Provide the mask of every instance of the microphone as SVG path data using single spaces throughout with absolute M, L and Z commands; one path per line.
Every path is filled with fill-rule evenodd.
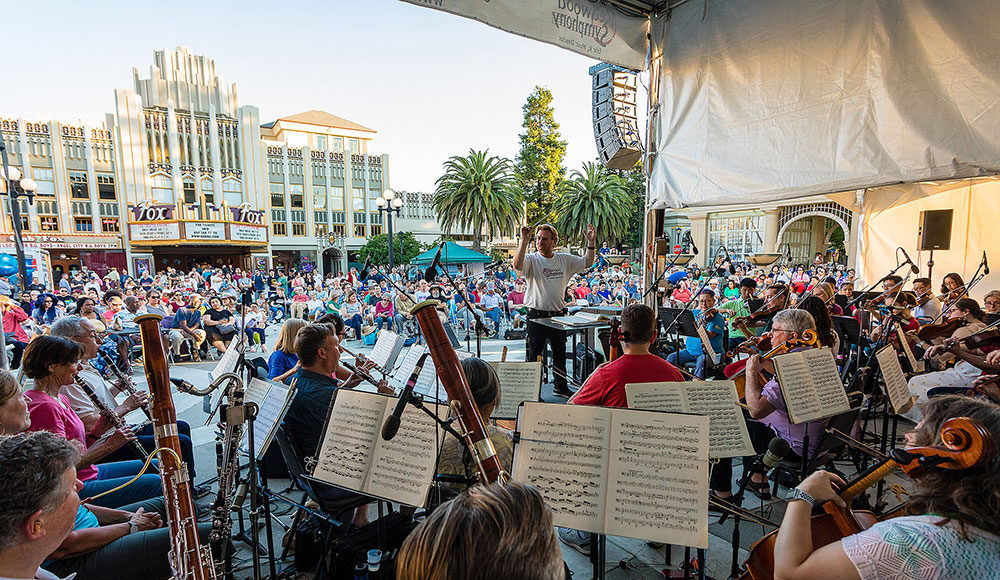
M 406 405 L 413 396 L 413 390 L 420 374 L 421 374 L 423 365 L 429 353 L 424 352 L 418 360 L 403 390 L 391 415 L 385 419 L 381 432 L 382 439 L 387 441 L 392 439 L 398 431 L 401 421 L 401 416 L 405 409 Z
M 425 273 L 424 278 L 426 282 L 430 283 L 434 282 L 436 274 L 436 269 L 439 264 L 442 251 L 444 247 L 444 242 L 439 247 L 430 266 L 428 268 Z
M 690 231 L 686 231 L 684 238 L 686 242 L 690 245 L 691 253 L 694 255 L 698 255 L 699 251 L 690 233 Z
M 982 265 L 984 269 L 984 275 L 989 275 L 990 271 L 987 260 L 987 256 L 985 250 L 983 253 Z
M 904 255 L 906 259 L 904 263 L 909 263 L 911 267 L 911 272 L 914 274 L 919 274 L 919 269 L 915 263 L 911 260 L 907 253 L 905 249 L 901 247 L 900 249 Z M 985 253 L 984 258 L 985 260 Z
M 248 487 L 246 482 L 244 482 L 239 485 L 233 502 L 230 510 L 234 512 L 240 512 L 248 494 Z
M 772 469 L 778 465 L 790 451 L 790 444 L 784 439 L 780 437 L 775 437 L 770 442 L 767 450 L 760 459 L 759 464 L 759 468 Z
M 484 267 L 484 270 L 489 270 L 494 269 L 504 264 L 504 260 L 498 260 L 489 264 Z
M 195 385 L 183 379 L 171 377 L 169 380 L 177 387 L 179 391 L 187 393 L 191 391 L 196 389 Z

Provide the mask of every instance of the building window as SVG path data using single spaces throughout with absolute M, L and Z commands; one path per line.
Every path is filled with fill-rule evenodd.
M 271 199 L 271 207 L 285 207 L 284 192 L 284 187 L 283 183 L 270 183 Z
M 331 224 L 331 233 L 338 236 L 342 237 L 346 236 L 346 224 Z
M 243 203 L 243 199 L 242 182 L 236 179 L 230 178 L 223 180 L 222 184 L 223 194 L 223 198 L 226 204 L 232 206 L 237 206 Z
M 197 203 L 195 183 L 194 179 L 190 177 L 184 177 L 182 182 L 183 198 L 185 204 L 193 204 Z
M 316 138 L 316 149 L 322 151 L 326 151 L 327 147 L 327 137 L 324 135 L 317 135 Z
M 364 211 L 365 209 L 364 188 L 353 188 L 352 193 L 353 204 L 352 206 L 354 211 Z
M 323 223 L 316 223 L 314 227 L 314 235 L 318 237 L 326 237 L 328 234 L 328 229 L 327 224 Z
M 100 201 L 115 201 L 116 199 L 115 179 L 113 174 L 107 173 L 97 173 L 96 176 L 98 187 L 98 196 Z
M 282 222 L 272 222 L 272 234 L 276 236 L 287 236 L 287 231 L 286 224 Z
M 45 232 L 59 232 L 58 217 L 56 216 L 39 216 L 40 227 L 40 231 Z
M 331 208 L 336 211 L 342 211 L 345 209 L 344 204 L 344 187 L 330 187 L 330 200 Z
M 304 206 L 303 186 L 300 184 L 289 184 L 290 204 L 290 208 L 303 208 Z
M 211 178 L 206 178 L 201 180 L 201 188 L 202 194 L 207 204 L 214 204 L 214 197 L 215 193 L 214 188 L 214 182 Z
M 151 195 L 154 201 L 160 203 L 173 204 L 175 201 L 173 193 L 171 180 L 167 175 L 158 174 L 151 177 Z
M 313 207 L 318 210 L 326 208 L 327 195 L 325 186 L 317 186 L 313 185 L 313 192 L 314 200 Z
M 382 234 L 382 226 L 373 224 L 370 229 L 370 233 L 372 237 Z
M 44 168 L 33 168 L 32 172 L 33 177 L 37 184 L 36 196 L 41 197 L 54 197 L 56 193 L 53 175 L 53 170 Z
M 85 171 L 69 171 L 68 174 L 71 192 L 71 198 L 76 199 L 89 199 L 89 194 L 87 174 Z
M 82 233 L 93 232 L 93 223 L 91 219 L 87 218 L 74 218 L 74 231 L 78 233 Z
M 118 218 L 105 218 L 107 217 L 101 219 L 102 229 L 103 233 L 113 234 L 120 233 L 120 226 Z
M 342 137 L 333 137 L 333 152 L 344 152 L 344 142 Z
M 366 226 L 363 224 L 356 224 L 354 227 L 354 236 L 360 238 L 366 238 Z
M 350 153 L 358 153 L 360 150 L 360 144 L 358 139 L 349 139 L 349 149 Z
M 709 216 L 709 256 L 715 255 L 719 248 L 724 245 L 735 261 L 745 261 L 748 256 L 763 251 L 763 242 L 759 234 L 763 229 L 763 214 L 753 213 L 745 213 L 741 214 L 714 214 Z
M 306 223 L 292 223 L 292 236 L 306 236 Z

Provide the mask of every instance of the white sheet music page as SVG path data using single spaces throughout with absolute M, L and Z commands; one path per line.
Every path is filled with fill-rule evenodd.
M 244 394 L 244 402 L 252 402 L 260 406 L 263 402 L 268 392 L 274 383 L 271 381 L 254 377 L 246 387 Z
M 698 324 L 697 329 L 698 335 L 701 341 L 704 352 L 712 362 L 714 364 L 718 364 L 719 360 L 719 353 L 716 353 L 707 334 L 707 331 L 704 325 Z
M 267 388 L 263 400 L 256 402 L 258 406 L 258 412 L 253 424 L 255 454 L 261 458 L 283 417 L 289 402 L 290 389 L 282 384 L 254 378 L 251 382 L 251 387 L 256 382 L 263 383 Z M 249 440 L 248 435 L 249 431 L 245 430 L 241 444 L 241 449 L 249 451 Z M 259 391 L 260 385 L 255 388 Z M 248 386 L 248 395 L 251 390 Z
M 447 400 L 442 386 L 440 390 L 442 395 L 438 396 L 437 375 L 432 358 L 428 355 L 425 360 L 414 389 L 414 391 L 426 397 L 436 400 Z M 408 351 L 390 381 L 397 394 L 401 392 L 416 366 L 419 359 L 427 350 L 424 345 L 414 345 Z
M 709 417 L 701 415 L 665 413 L 631 409 L 614 409 L 612 419 L 605 534 L 707 549 L 708 539 L 708 497 Z
M 629 408 L 690 413 L 709 416 L 709 458 L 722 458 L 753 455 L 754 451 L 743 414 L 738 404 L 738 396 L 734 381 L 690 381 L 686 382 L 662 382 L 629 384 L 625 386 Z
M 491 416 L 496 419 L 516 419 L 519 405 L 523 402 L 531 401 L 535 402 L 539 400 L 542 373 L 541 362 L 534 361 L 532 362 L 491 362 L 497 372 L 501 387 L 500 391 L 501 399 L 499 404 Z
M 515 449 L 512 480 L 535 486 L 541 493 L 552 510 L 554 525 L 603 534 L 608 466 L 608 450 L 611 422 L 611 409 L 582 406 L 529 402 L 522 405 L 518 425 L 521 439 Z
M 876 358 L 883 376 L 890 402 L 895 413 L 903 413 L 909 410 L 913 402 L 907 381 L 901 367 L 897 354 L 891 345 L 888 345 L 876 352 Z
M 338 389 L 331 414 L 327 423 L 327 431 L 322 441 L 313 475 L 316 478 L 347 489 L 362 491 L 371 460 L 376 437 L 380 434 L 385 407 L 392 399 L 380 395 L 344 389 Z
M 364 491 L 368 494 L 415 507 L 424 507 L 436 469 L 437 442 L 443 443 L 443 438 L 435 421 L 423 411 L 411 405 L 407 405 L 401 418 L 400 427 L 394 438 L 389 441 L 383 440 L 380 433 L 376 436 L 375 447 Z M 395 408 L 397 399 L 384 397 L 388 401 L 382 419 L 382 424 Z M 441 405 L 436 408 L 441 419 L 447 418 L 448 407 Z M 428 408 L 434 409 L 435 405 L 427 404 Z
M 790 420 L 794 423 L 801 423 L 833 416 L 845 412 L 850 409 L 849 401 L 837 370 L 832 351 L 825 347 L 807 349 L 778 356 L 773 359 L 779 382 Z
M 240 352 L 239 348 L 240 344 L 236 341 L 233 341 L 220 358 L 216 366 L 210 373 L 213 381 L 225 373 L 233 372 L 236 366 Z
M 376 362 L 379 367 L 389 370 L 394 366 L 402 347 L 403 339 L 398 333 L 383 329 L 378 335 L 376 343 L 367 358 Z
M 897 324 L 896 328 L 896 332 L 903 349 L 904 353 L 912 368 L 914 373 L 923 373 L 925 370 L 925 361 L 916 359 L 913 353 L 909 342 L 906 338 L 905 333 L 900 325 Z

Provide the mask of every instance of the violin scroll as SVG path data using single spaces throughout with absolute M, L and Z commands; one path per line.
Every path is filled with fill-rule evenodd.
M 994 442 L 990 433 L 982 424 L 968 417 L 957 417 L 949 419 L 942 424 L 940 435 L 943 445 L 893 450 L 892 456 L 909 476 L 918 476 L 930 467 L 952 470 L 961 470 L 979 467 L 991 461 L 994 455 Z

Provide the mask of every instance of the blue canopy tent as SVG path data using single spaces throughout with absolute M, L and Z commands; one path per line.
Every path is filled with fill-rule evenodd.
M 482 264 L 489 263 L 493 261 L 491 257 L 485 254 L 469 249 L 451 241 L 447 241 L 442 249 L 440 263 L 446 265 L 473 264 Z M 410 263 L 412 265 L 425 266 L 431 264 L 439 246 L 431 249 L 413 258 Z

